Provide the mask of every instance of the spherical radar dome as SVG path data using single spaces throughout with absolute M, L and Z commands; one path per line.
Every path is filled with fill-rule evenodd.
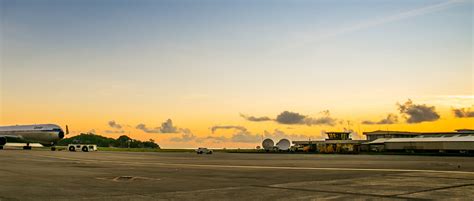
M 282 139 L 275 145 L 277 146 L 279 150 L 288 150 L 290 148 L 291 144 L 289 140 L 287 139 Z
M 262 143 L 262 147 L 266 150 L 270 150 L 274 147 L 274 143 L 273 140 L 269 139 L 265 139 Z

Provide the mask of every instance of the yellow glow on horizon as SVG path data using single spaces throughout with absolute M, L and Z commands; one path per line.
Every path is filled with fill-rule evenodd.
M 366 120 L 376 121 L 385 117 L 389 113 L 398 114 L 394 103 L 383 104 L 379 103 L 375 106 L 368 104 L 349 110 L 349 103 L 345 103 L 340 110 L 331 110 L 331 116 L 344 122 L 335 126 L 282 125 L 275 122 L 249 122 L 239 116 L 239 112 L 228 112 L 228 110 L 212 110 L 207 104 L 206 108 L 201 108 L 195 112 L 187 112 L 181 108 L 174 113 L 172 108 L 143 109 L 143 107 L 119 107 L 115 105 L 105 107 L 101 104 L 77 103 L 77 107 L 71 107 L 70 103 L 59 103 L 52 106 L 28 101 L 6 102 L 2 115 L 1 125 L 41 123 L 56 123 L 62 126 L 68 125 L 73 135 L 94 130 L 98 134 L 115 138 L 121 135 L 128 135 L 133 138 L 144 140 L 153 139 L 161 146 L 167 148 L 174 148 L 181 147 L 192 148 L 197 146 L 237 148 L 255 148 L 259 143 L 220 142 L 204 141 L 198 142 L 194 140 L 187 142 L 173 142 L 169 140 L 174 137 L 180 137 L 181 133 L 173 134 L 164 134 L 146 133 L 135 128 L 137 124 L 144 123 L 150 128 L 158 127 L 163 122 L 170 118 L 176 127 L 189 129 L 198 138 L 210 136 L 219 137 L 217 136 L 231 137 L 235 130 L 223 130 L 212 134 L 210 127 L 217 125 L 233 125 L 246 127 L 251 134 L 262 134 L 266 131 L 271 132 L 277 129 L 286 133 L 311 136 L 312 139 L 322 139 L 326 137 L 321 135 L 321 131 L 340 131 L 346 129 L 351 129 L 358 133 L 357 139 L 363 138 L 361 132 L 379 130 L 418 131 L 432 132 L 439 131 L 451 131 L 464 128 L 472 129 L 474 124 L 474 118 L 454 118 L 451 105 L 468 106 L 474 101 L 473 95 L 457 96 L 426 98 L 415 99 L 417 104 L 423 104 L 434 105 L 441 116 L 439 120 L 432 122 L 426 122 L 414 124 L 401 123 L 389 125 L 364 125 L 359 122 Z M 106 130 L 113 130 L 107 124 L 111 119 L 124 126 L 123 133 L 107 133 Z M 251 113 L 248 115 L 275 117 L 280 111 L 269 108 L 262 108 L 261 112 L 266 110 L 274 112 L 265 112 Z M 319 111 L 305 113 L 301 107 L 297 112 L 313 117 L 317 117 L 321 115 Z M 225 108 L 227 104 L 215 106 L 218 108 Z M 345 121 L 350 121 L 349 126 Z M 357 103 L 351 103 L 353 107 Z M 399 117 L 400 121 L 404 119 Z

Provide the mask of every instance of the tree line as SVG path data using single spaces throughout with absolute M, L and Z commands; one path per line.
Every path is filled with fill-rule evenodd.
M 158 149 L 161 147 L 153 141 L 153 138 L 148 141 L 142 141 L 133 139 L 125 135 L 118 137 L 117 139 L 109 138 L 91 133 L 82 133 L 76 136 L 64 139 L 58 142 L 58 146 L 66 146 L 69 144 L 95 144 L 100 147 L 108 147 L 131 148 L 153 148 Z

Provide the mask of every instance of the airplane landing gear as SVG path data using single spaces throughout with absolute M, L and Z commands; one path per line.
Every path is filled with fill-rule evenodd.
M 8 140 L 4 137 L 0 137 L 0 150 L 3 149 L 3 146 L 6 145 L 7 141 Z
M 27 145 L 22 148 L 25 150 L 31 150 L 32 149 L 31 145 L 30 147 L 28 142 Z
M 55 143 L 53 142 L 51 142 L 50 146 L 51 144 L 51 151 L 56 151 Z

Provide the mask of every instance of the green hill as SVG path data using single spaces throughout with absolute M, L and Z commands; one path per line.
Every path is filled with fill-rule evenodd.
M 133 139 L 125 135 L 123 135 L 116 139 L 109 138 L 91 133 L 80 133 L 82 134 L 72 137 L 63 139 L 57 144 L 60 146 L 65 146 L 69 144 L 95 144 L 100 147 L 112 147 L 129 148 L 127 147 L 134 148 L 155 148 L 160 149 L 159 145 L 157 144 L 151 139 L 148 141 L 141 141 Z

